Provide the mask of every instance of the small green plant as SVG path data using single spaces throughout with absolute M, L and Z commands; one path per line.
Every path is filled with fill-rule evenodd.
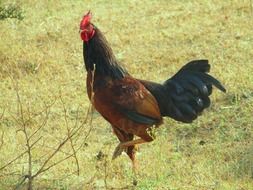
M 15 4 L 11 4 L 9 5 L 5 5 L 7 6 L 0 5 L 0 20 L 3 20 L 8 18 L 12 18 L 20 20 L 23 20 L 24 18 L 23 9 L 22 11 L 21 7 Z

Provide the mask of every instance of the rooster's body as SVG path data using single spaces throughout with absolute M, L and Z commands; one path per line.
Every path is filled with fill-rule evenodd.
M 205 108 L 209 107 L 210 103 L 209 95 L 211 95 L 213 85 L 225 92 L 225 90 L 218 80 L 207 74 L 210 68 L 207 60 L 199 60 L 193 61 L 187 64 L 174 76 L 161 84 L 133 78 L 118 62 L 113 54 L 112 50 L 102 33 L 90 22 L 91 16 L 89 12 L 83 19 L 80 26 L 81 32 L 81 37 L 84 41 L 83 48 L 84 60 L 87 73 L 87 90 L 89 98 L 95 108 L 112 126 L 114 132 L 117 136 L 120 142 L 114 153 L 114 158 L 121 154 L 124 149 L 134 164 L 135 156 L 135 145 L 141 143 L 153 141 L 152 128 L 161 125 L 164 115 L 170 117 L 178 121 L 189 123 L 196 119 Z M 134 136 L 140 137 L 134 140 Z

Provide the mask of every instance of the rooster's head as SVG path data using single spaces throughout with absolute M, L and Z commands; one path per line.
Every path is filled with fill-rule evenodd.
M 80 31 L 81 39 L 85 42 L 87 42 L 94 36 L 95 32 L 94 26 L 90 21 L 92 17 L 92 15 L 90 11 L 88 13 L 84 15 L 83 19 L 81 20 L 80 27 Z

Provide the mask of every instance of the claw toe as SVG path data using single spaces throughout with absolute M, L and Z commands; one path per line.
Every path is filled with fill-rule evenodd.
M 126 147 L 124 147 L 120 144 L 115 148 L 112 158 L 112 160 L 116 159 L 117 157 L 121 155 L 123 151 L 126 151 Z

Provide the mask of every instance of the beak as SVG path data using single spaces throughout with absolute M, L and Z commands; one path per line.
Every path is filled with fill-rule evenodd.
M 79 29 L 79 33 L 82 33 L 83 31 L 88 32 L 90 30 L 86 29 Z

